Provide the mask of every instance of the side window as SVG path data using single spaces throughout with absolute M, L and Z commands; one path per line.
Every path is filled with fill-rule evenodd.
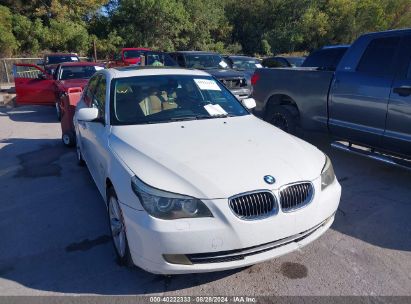
M 100 75 L 96 75 L 96 76 L 91 78 L 88 83 L 86 90 L 84 94 L 84 100 L 87 105 L 90 106 L 92 102 L 94 93 L 99 79 L 100 77 Z
M 37 68 L 33 66 L 27 65 L 14 65 L 13 70 L 14 78 L 24 78 L 37 79 L 42 72 Z
M 177 59 L 178 64 L 183 67 L 185 66 L 185 63 L 184 56 L 180 54 L 178 54 Z
M 388 37 L 382 38 L 375 39 L 370 42 L 363 55 L 357 67 L 357 71 L 364 73 L 382 77 L 393 76 L 395 71 L 394 67 L 394 63 L 395 57 L 400 41 L 400 37 Z
M 101 77 L 98 83 L 93 99 L 92 103 L 92 107 L 94 107 L 98 109 L 100 118 L 104 118 L 105 110 L 106 90 L 106 80 L 105 76 L 101 76 Z

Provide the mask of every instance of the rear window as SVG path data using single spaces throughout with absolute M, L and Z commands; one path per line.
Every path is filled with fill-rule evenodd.
M 387 37 L 385 38 L 381 38 L 375 39 L 370 42 L 361 59 L 357 67 L 357 71 L 378 76 L 393 76 L 394 72 L 394 68 L 393 66 L 395 57 L 400 41 L 400 37 Z
M 58 78 L 58 79 L 62 80 L 75 79 L 88 79 L 93 76 L 96 71 L 103 69 L 103 68 L 99 66 L 94 66 L 89 65 L 85 66 L 62 66 L 59 73 Z
M 60 56 L 60 55 L 58 56 L 50 56 L 46 57 L 46 64 L 56 64 L 64 62 L 76 62 L 80 61 L 78 57 L 74 55 Z
M 310 54 L 305 60 L 301 66 L 304 67 L 316 67 L 322 70 L 335 70 L 341 59 L 345 53 L 348 47 L 336 47 L 334 48 L 328 48 L 317 50 Z

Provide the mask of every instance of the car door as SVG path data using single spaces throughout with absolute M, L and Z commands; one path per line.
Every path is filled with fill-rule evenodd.
M 87 129 L 88 125 L 83 121 L 78 121 L 78 133 L 77 140 L 80 142 L 78 143 L 81 148 L 83 156 L 87 164 L 91 162 L 89 154 L 89 150 L 92 150 L 91 143 L 88 139 L 89 134 Z M 87 107 L 91 107 L 96 88 L 99 80 L 101 76 L 97 74 L 90 79 L 85 90 L 83 94 L 82 101 L 78 106 L 84 105 Z
M 382 144 L 382 138 L 384 133 L 388 101 L 390 96 L 391 86 L 394 76 L 395 68 L 401 36 L 390 36 L 388 37 L 375 38 L 369 41 L 361 58 L 354 71 L 348 70 L 338 70 L 335 75 L 331 89 L 331 97 L 329 101 L 329 129 L 333 135 L 351 142 L 374 147 L 380 147 Z
M 397 74 L 393 82 L 388 107 L 386 126 L 384 136 L 384 141 L 383 146 L 386 150 L 406 156 L 411 158 L 411 34 L 403 37 L 401 48 L 401 52 L 399 58 L 400 63 L 397 67 Z
M 104 185 L 108 158 L 107 153 L 108 131 L 107 133 L 108 127 L 106 124 L 106 111 L 105 113 L 106 95 L 107 87 L 105 75 L 101 75 L 92 98 L 91 107 L 97 108 L 99 111 L 99 116 L 97 120 L 90 122 L 85 122 L 86 126 L 85 135 L 88 147 L 87 150 L 87 164 L 92 175 L 100 191 L 104 191 Z
M 32 64 L 15 64 L 13 68 L 13 73 L 15 82 L 16 98 L 17 104 L 44 105 L 54 105 L 56 100 L 55 82 L 52 76 L 48 74 L 41 68 Z

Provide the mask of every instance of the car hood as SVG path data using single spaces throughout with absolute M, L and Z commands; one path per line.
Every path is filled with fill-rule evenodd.
M 111 149 L 124 163 L 133 172 L 144 182 L 156 188 L 204 199 L 226 198 L 239 193 L 261 189 L 277 189 L 283 185 L 294 182 L 318 179 L 325 161 L 325 155 L 313 146 L 297 138 L 286 133 L 251 115 L 238 117 L 154 124 L 126 126 L 113 126 L 109 140 Z M 272 175 L 277 181 L 271 185 L 264 182 L 264 175 Z
M 218 79 L 227 78 L 244 78 L 244 74 L 245 73 L 234 70 L 228 69 L 207 69 L 203 71 L 205 71 Z
M 59 87 L 65 91 L 67 91 L 69 88 L 78 87 L 84 88 L 88 82 L 88 79 L 69 79 L 67 80 L 60 80 L 58 83 Z

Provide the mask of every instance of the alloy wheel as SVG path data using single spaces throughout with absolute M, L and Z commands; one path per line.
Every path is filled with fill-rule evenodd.
M 110 197 L 109 204 L 109 210 L 110 226 L 113 240 L 116 250 L 118 254 L 121 258 L 125 256 L 126 250 L 126 241 L 125 228 L 122 215 L 116 197 Z

